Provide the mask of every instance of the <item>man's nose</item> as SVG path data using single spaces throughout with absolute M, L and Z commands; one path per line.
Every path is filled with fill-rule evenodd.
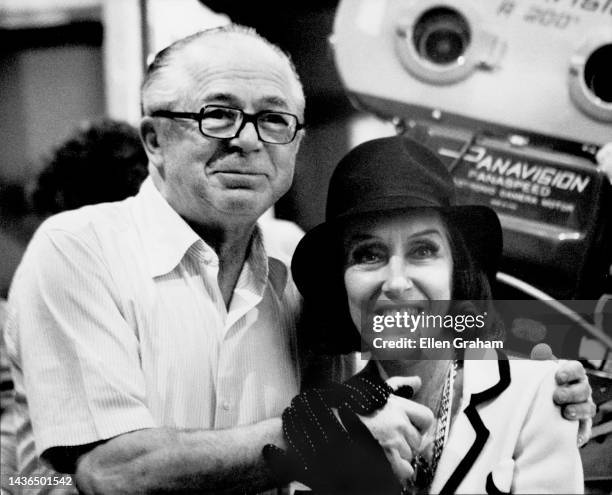
M 254 122 L 245 122 L 235 138 L 232 139 L 232 143 L 246 152 L 253 151 L 260 149 L 263 145 L 259 138 Z
M 404 296 L 407 291 L 413 287 L 413 283 L 409 273 L 409 268 L 401 256 L 392 256 L 390 259 L 385 271 L 382 287 L 382 291 L 384 295 L 393 300 L 400 299 Z

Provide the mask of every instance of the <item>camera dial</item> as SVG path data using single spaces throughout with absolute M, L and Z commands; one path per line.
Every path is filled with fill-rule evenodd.
M 482 20 L 478 12 L 470 4 L 456 0 L 446 0 L 442 3 L 432 5 L 431 1 L 421 0 L 404 10 L 395 25 L 395 51 L 404 68 L 423 82 L 442 85 L 455 83 L 466 78 L 477 68 L 495 68 L 504 52 L 505 45 L 494 33 L 486 32 L 481 28 Z
M 569 88 L 572 99 L 576 106 L 582 111 L 593 118 L 606 122 L 612 122 L 612 74 L 609 69 L 612 58 L 612 36 L 605 36 L 595 36 L 582 45 L 572 57 L 569 72 Z
M 445 65 L 459 62 L 465 53 L 471 41 L 471 31 L 468 23 L 464 16 L 455 10 L 447 7 L 438 7 L 425 12 L 414 25 L 412 39 L 415 48 L 420 57 L 434 64 Z

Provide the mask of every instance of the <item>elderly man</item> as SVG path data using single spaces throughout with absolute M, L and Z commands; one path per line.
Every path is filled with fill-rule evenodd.
M 256 227 L 256 220 L 290 188 L 303 125 L 304 97 L 296 72 L 285 54 L 249 29 L 233 26 L 192 35 L 159 53 L 148 71 L 143 85 L 141 134 L 149 160 L 149 176 L 136 197 L 120 202 L 89 207 L 52 217 L 38 231 L 25 256 L 12 288 L 7 341 L 15 372 L 21 457 L 36 452 L 57 470 L 76 473 L 77 484 L 86 493 L 263 489 L 274 485 L 260 455 L 264 444 L 284 445 L 280 414 L 300 388 L 294 331 L 299 299 L 288 273 L 287 260 Z M 398 398 L 385 405 L 385 413 L 362 417 L 378 439 L 391 445 L 415 443 L 413 423 L 427 423 L 424 411 Z M 588 391 L 585 383 L 567 391 L 569 402 Z M 583 370 L 565 367 L 569 379 L 579 378 Z M 36 467 L 22 466 L 22 476 L 31 475 Z

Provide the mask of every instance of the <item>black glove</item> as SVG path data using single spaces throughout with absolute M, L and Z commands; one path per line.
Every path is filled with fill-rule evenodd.
M 296 396 L 282 415 L 284 436 L 289 446 L 287 453 L 273 445 L 265 445 L 263 452 L 264 457 L 281 485 L 296 479 L 320 494 L 397 494 L 401 492 L 401 487 L 394 474 L 381 446 L 355 414 L 369 414 L 384 406 L 392 390 L 375 374 L 362 373 L 341 384 L 330 384 L 321 388 L 308 390 Z M 332 407 L 337 407 L 341 423 L 333 412 Z
M 334 383 L 330 382 L 327 386 L 323 388 L 329 398 L 329 404 L 334 407 L 339 407 L 343 406 L 355 413 L 362 415 L 370 414 L 381 408 L 386 404 L 390 394 L 393 393 L 393 389 L 383 381 L 377 373 L 373 374 L 365 370 L 342 383 Z

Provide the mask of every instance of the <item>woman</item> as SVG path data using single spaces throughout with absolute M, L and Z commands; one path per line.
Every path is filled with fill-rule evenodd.
M 494 275 L 501 250 L 501 229 L 494 211 L 482 206 L 459 206 L 455 204 L 453 180 L 441 162 L 429 150 L 410 140 L 398 137 L 373 140 L 354 149 L 341 161 L 332 178 L 328 195 L 327 222 L 310 231 L 298 245 L 292 264 L 293 277 L 304 298 L 305 313 L 302 341 L 317 355 L 345 353 L 359 349 L 361 343 L 376 359 L 367 367 L 382 377 L 419 375 L 424 385 L 412 398 L 434 411 L 435 421 L 411 459 L 415 474 L 408 484 L 416 491 L 436 493 L 582 492 L 582 470 L 576 444 L 576 424 L 563 419 L 551 399 L 555 384 L 556 363 L 506 359 L 502 351 L 493 357 L 455 345 L 444 347 L 445 354 L 435 354 L 435 346 L 420 343 L 420 337 L 451 342 L 459 335 L 456 328 L 438 325 L 433 334 L 424 324 L 406 325 L 411 316 L 438 314 L 444 316 L 488 315 L 485 324 L 472 328 L 471 338 L 498 341 L 502 333 L 492 315 L 490 280 Z M 414 348 L 380 348 L 373 342 L 396 340 L 402 330 L 405 337 L 416 339 Z M 372 321 L 388 321 L 390 326 L 372 332 Z M 406 314 L 406 320 L 393 317 Z

